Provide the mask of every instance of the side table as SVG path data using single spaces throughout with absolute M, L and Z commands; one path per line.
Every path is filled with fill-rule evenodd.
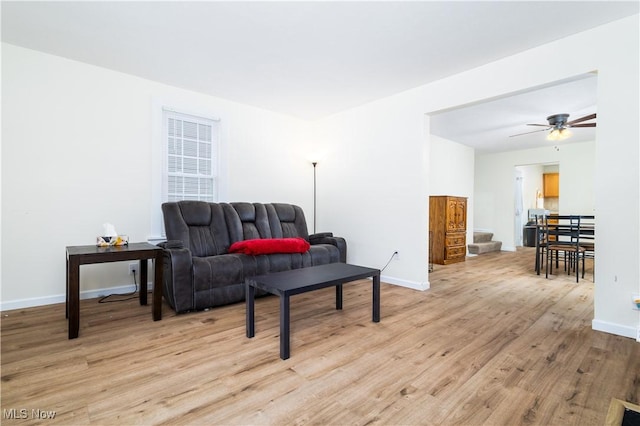
M 147 264 L 148 259 L 155 259 L 152 314 L 154 322 L 162 319 L 162 259 L 163 252 L 161 248 L 148 243 L 132 243 L 122 246 L 99 247 L 95 245 L 79 246 L 66 246 L 66 316 L 69 320 L 68 329 L 68 339 L 78 338 L 80 309 L 79 303 L 80 299 L 79 294 L 79 275 L 80 265 L 133 260 L 140 260 L 140 286 L 139 299 L 141 305 L 147 305 L 147 283 L 148 279 Z

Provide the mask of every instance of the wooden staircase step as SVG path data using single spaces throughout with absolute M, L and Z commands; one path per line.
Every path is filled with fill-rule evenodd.
M 478 243 L 468 244 L 468 249 L 470 254 L 481 254 L 490 252 L 501 251 L 502 241 L 490 241 L 488 242 L 482 242 Z
M 487 232 L 479 232 L 475 231 L 473 235 L 473 242 L 476 243 L 480 243 L 491 242 L 493 237 L 493 233 Z

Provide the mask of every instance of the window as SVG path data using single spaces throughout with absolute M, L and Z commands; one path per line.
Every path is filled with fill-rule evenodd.
M 196 200 L 214 202 L 218 200 L 217 181 L 218 133 L 218 120 L 211 119 L 180 113 L 165 109 L 163 113 L 163 141 L 165 145 L 165 164 L 163 176 L 163 201 Z
M 198 107 L 194 110 L 193 105 L 176 103 L 175 99 L 153 98 L 151 106 L 151 125 L 152 133 L 151 168 L 152 172 L 150 213 L 151 217 L 150 231 L 147 240 L 153 244 L 166 240 L 161 204 L 168 201 L 185 200 L 201 200 L 209 202 L 216 202 L 226 197 L 226 187 L 223 177 L 226 171 L 224 137 L 228 131 L 225 127 L 225 121 L 215 118 L 218 112 L 209 108 Z

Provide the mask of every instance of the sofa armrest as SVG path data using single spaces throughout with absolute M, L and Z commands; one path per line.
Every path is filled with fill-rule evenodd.
M 333 237 L 333 233 L 331 232 L 322 232 L 320 233 L 316 233 L 309 235 L 309 239 L 319 239 L 327 237 Z
M 192 310 L 194 306 L 193 293 L 193 262 L 191 253 L 189 249 L 183 247 L 182 242 L 178 241 L 168 241 L 157 244 L 164 249 L 163 251 L 163 295 L 172 308 L 178 313 Z
M 346 254 L 347 250 L 346 243 L 345 239 L 341 237 L 334 237 L 332 232 L 324 232 L 322 233 L 311 234 L 309 237 L 309 241 L 311 245 L 324 244 L 329 244 L 334 246 L 339 249 L 340 255 L 340 262 L 346 263 Z
M 180 249 L 184 248 L 182 241 L 178 240 L 167 240 L 167 241 L 159 243 L 156 245 L 164 249 Z

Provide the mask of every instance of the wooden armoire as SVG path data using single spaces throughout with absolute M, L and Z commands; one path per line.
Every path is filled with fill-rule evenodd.
M 463 197 L 449 196 L 430 196 L 429 219 L 429 229 L 432 240 L 430 243 L 431 254 L 430 259 L 433 263 L 444 265 L 465 261 L 466 253 L 466 232 L 467 198 Z

